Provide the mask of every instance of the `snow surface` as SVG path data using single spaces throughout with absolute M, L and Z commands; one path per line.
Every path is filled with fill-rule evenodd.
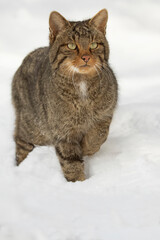
M 160 65 L 160 14 L 160 1 L 152 0 L 142 1 L 138 0 L 132 1 L 105 1 L 99 0 L 99 5 L 93 0 L 91 9 L 90 3 L 82 0 L 74 4 L 74 0 L 65 1 L 59 0 L 57 4 L 52 1 L 32 0 L 25 0 L 13 2 L 6 0 L 1 2 L 0 14 L 1 18 L 0 24 L 1 28 L 0 51 L 0 72 L 1 76 L 0 85 L 0 223 L 0 240 L 142 240 L 160 240 L 160 234 Z M 61 171 L 54 149 L 50 147 L 37 147 L 20 166 L 16 168 L 14 159 L 15 153 L 15 147 L 13 139 L 14 119 L 14 112 L 11 103 L 10 87 L 12 76 L 26 54 L 33 49 L 48 44 L 48 16 L 50 11 L 58 9 L 66 18 L 79 19 L 92 16 L 99 10 L 105 7 L 109 9 L 108 38 L 110 43 L 111 53 L 110 61 L 116 73 L 119 84 L 119 103 L 112 123 L 108 140 L 103 145 L 98 153 L 91 157 L 85 158 L 87 181 L 72 183 L 65 180 Z M 72 11 L 68 5 L 72 6 Z

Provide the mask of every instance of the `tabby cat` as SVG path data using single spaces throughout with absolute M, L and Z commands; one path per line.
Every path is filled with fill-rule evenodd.
M 95 154 L 107 138 L 113 114 L 117 101 L 117 82 L 115 76 L 108 63 L 109 53 L 109 46 L 105 36 L 105 32 L 108 15 L 107 10 L 103 9 L 92 18 L 87 20 L 78 22 L 68 21 L 56 11 L 51 12 L 49 19 L 49 27 L 50 33 L 49 38 L 50 42 L 48 47 L 40 48 L 30 53 L 24 60 L 14 76 L 12 84 L 12 98 L 16 113 L 16 120 L 14 137 L 16 145 L 16 161 L 18 166 L 37 145 L 54 145 L 65 177 L 69 181 L 81 181 L 85 180 L 83 156 Z

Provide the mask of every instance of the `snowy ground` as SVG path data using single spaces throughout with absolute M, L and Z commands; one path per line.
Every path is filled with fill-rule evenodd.
M 160 49 L 159 45 L 160 39 L 159 18 L 160 5 L 157 1 L 126 1 L 101 1 L 98 6 L 93 0 L 93 9 L 89 11 L 78 5 L 73 6 L 73 1 L 68 1 L 72 6 L 73 12 L 61 1 L 55 4 L 50 1 L 35 0 L 31 1 L 24 0 L 19 4 L 12 6 L 5 1 L 1 3 L 1 31 L 3 35 L 0 41 L 0 71 L 1 76 L 0 85 L 0 209 L 0 240 L 141 240 L 160 240 L 160 234 L 160 72 L 159 68 L 160 58 Z M 108 36 L 111 48 L 111 63 L 116 73 L 119 83 L 120 99 L 111 128 L 108 140 L 102 147 L 100 151 L 92 157 L 85 159 L 87 180 L 83 182 L 67 183 L 63 176 L 54 149 L 49 147 L 36 148 L 19 167 L 15 167 L 14 162 L 15 147 L 12 136 L 14 125 L 14 114 L 10 98 L 10 87 L 12 75 L 26 54 L 37 47 L 47 45 L 48 23 L 48 13 L 53 10 L 58 10 L 71 19 L 91 16 L 104 7 L 109 8 L 110 16 L 108 27 Z M 35 7 L 38 2 L 41 4 L 37 11 Z

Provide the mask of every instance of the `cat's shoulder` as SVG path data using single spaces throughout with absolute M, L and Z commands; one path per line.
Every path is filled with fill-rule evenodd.
M 41 47 L 39 48 L 38 48 L 29 53 L 25 58 L 24 57 L 23 63 L 25 63 L 29 61 L 41 61 L 46 57 L 48 56 L 49 48 L 50 47 Z
M 48 57 L 49 47 L 42 47 L 37 49 L 36 49 L 28 54 L 23 60 L 22 63 L 17 71 L 18 75 L 20 73 L 27 75 L 36 74 L 41 70 L 43 65 L 47 65 L 45 64 L 49 61 Z

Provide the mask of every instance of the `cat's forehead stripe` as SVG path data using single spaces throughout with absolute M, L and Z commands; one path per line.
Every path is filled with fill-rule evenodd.
M 87 24 L 88 23 L 82 22 L 77 22 L 76 24 L 75 22 L 72 29 L 74 34 L 79 37 L 90 37 L 92 34 L 90 28 Z

